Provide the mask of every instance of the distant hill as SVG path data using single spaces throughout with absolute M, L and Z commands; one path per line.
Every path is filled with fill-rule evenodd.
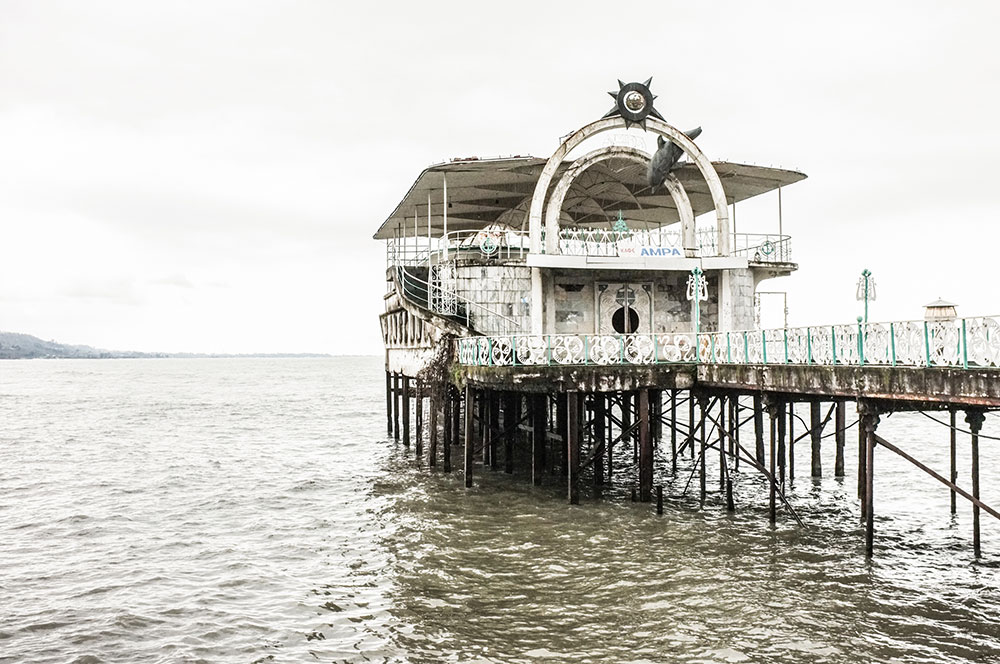
M 31 335 L 0 331 L 0 359 L 66 358 L 81 359 L 144 358 L 214 358 L 237 357 L 328 357 L 324 354 L 299 353 L 255 354 L 212 354 L 190 353 L 149 353 L 133 351 L 122 351 L 99 349 L 84 345 L 69 345 L 40 339 Z

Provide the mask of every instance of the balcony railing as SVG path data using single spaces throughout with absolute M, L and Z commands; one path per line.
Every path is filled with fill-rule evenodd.
M 938 321 L 911 321 L 823 326 L 699 334 L 687 333 L 640 335 L 541 335 L 470 337 L 458 340 L 458 359 L 461 365 L 476 366 L 709 364 L 862 366 L 949 367 L 968 369 L 1000 367 L 1000 316 L 987 316 Z

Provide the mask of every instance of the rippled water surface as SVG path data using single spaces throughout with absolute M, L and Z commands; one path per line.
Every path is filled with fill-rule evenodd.
M 983 559 L 972 557 L 970 508 L 960 500 L 958 516 L 949 514 L 947 489 L 881 448 L 876 457 L 877 556 L 866 562 L 855 494 L 856 433 L 849 433 L 848 478 L 808 479 L 808 444 L 800 442 L 791 499 L 806 527 L 783 515 L 774 530 L 767 523 L 765 488 L 746 466 L 736 477 L 736 515 L 721 510 L 716 485 L 703 508 L 694 494 L 680 495 L 690 474 L 690 459 L 683 460 L 675 481 L 660 458 L 657 472 L 668 496 L 665 515 L 629 501 L 627 470 L 601 499 L 587 494 L 579 507 L 568 507 L 559 475 L 532 489 L 523 473 L 478 472 L 474 490 L 463 489 L 461 473 L 429 472 L 385 436 L 384 379 L 379 358 L 308 359 L 33 361 L 0 363 L 0 662 L 276 661 L 503 662 L 1000 662 L 1000 523 L 983 513 Z M 946 474 L 948 430 L 917 414 L 884 417 L 878 432 Z M 1000 505 L 999 442 L 982 442 L 983 500 Z M 968 486 L 968 441 L 961 436 L 960 480 Z M 1000 434 L 1000 420 L 989 417 L 983 433 Z M 832 443 L 823 463 L 832 470 Z

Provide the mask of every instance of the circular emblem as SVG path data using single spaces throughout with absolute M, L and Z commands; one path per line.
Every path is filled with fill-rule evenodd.
M 775 245 L 769 240 L 765 240 L 765 241 L 761 246 L 761 250 L 764 256 L 769 256 L 774 253 L 775 249 Z
M 648 86 L 642 83 L 634 82 L 622 85 L 616 97 L 618 113 L 629 122 L 640 123 L 649 116 L 653 106 L 653 96 Z
M 639 91 L 632 91 L 625 96 L 624 103 L 626 108 L 633 113 L 640 113 L 645 108 L 646 102 L 645 98 Z
M 484 233 L 481 238 L 479 244 L 480 251 L 487 256 L 493 256 L 499 249 L 499 244 L 493 234 L 489 233 Z

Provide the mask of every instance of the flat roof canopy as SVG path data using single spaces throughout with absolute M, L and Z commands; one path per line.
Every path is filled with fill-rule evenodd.
M 374 235 L 375 240 L 392 238 L 397 228 L 413 229 L 415 213 L 420 236 L 427 234 L 427 199 L 431 196 L 431 236 L 439 236 L 443 233 L 442 200 L 443 179 L 447 175 L 448 231 L 475 230 L 499 223 L 527 231 L 527 216 L 534 187 L 547 160 L 534 157 L 507 158 L 456 160 L 432 166 L 423 171 L 400 202 Z M 564 201 L 561 222 L 562 226 L 610 227 L 620 209 L 630 227 L 652 227 L 671 224 L 679 220 L 672 198 L 663 187 L 653 195 L 646 183 L 646 164 L 622 158 L 613 158 L 593 165 L 576 178 Z M 713 162 L 730 203 L 742 201 L 804 179 L 806 175 L 797 171 L 727 162 Z M 686 164 L 673 171 L 687 191 L 695 216 L 715 210 L 708 187 L 694 164 Z M 554 181 L 573 163 L 567 160 L 562 166 Z

